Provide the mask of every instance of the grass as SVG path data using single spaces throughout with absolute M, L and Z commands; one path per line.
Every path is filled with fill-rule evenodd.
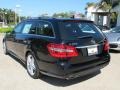
M 0 33 L 7 33 L 12 31 L 14 29 L 10 27 L 6 28 L 0 28 Z

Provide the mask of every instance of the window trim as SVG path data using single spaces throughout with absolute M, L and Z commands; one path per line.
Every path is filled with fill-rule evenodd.
M 34 35 L 35 36 L 45 37 L 45 38 L 55 38 L 55 37 L 51 37 L 51 36 L 43 36 L 43 35 L 37 35 L 37 34 L 26 34 L 26 35 Z M 25 34 L 24 34 L 25 35 Z

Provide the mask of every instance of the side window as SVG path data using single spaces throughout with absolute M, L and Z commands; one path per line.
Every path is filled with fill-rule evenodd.
M 35 22 L 26 22 L 23 28 L 22 33 L 25 34 L 36 34 L 36 26 Z
M 24 25 L 23 21 L 22 23 L 19 23 L 14 29 L 14 33 L 21 33 L 21 31 Z
M 37 33 L 38 35 L 49 36 L 54 37 L 52 25 L 51 24 L 47 22 L 42 22 L 42 21 L 38 23 L 37 28 Z

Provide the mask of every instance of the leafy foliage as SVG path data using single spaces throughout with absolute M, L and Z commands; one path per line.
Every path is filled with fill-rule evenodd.
M 53 14 L 53 17 L 57 17 L 68 18 L 73 16 L 75 12 L 60 12 L 62 13 L 57 13 Z
M 86 9 L 92 6 L 96 6 L 97 3 L 92 2 L 88 2 L 86 5 L 85 10 L 88 10 Z
M 14 22 L 15 12 L 10 9 L 0 8 L 0 21 L 4 21 L 3 20 L 7 23 L 10 24 L 8 23 Z
M 99 6 L 99 9 L 101 9 L 105 11 L 110 11 L 112 9 L 112 5 L 109 3 L 103 2 L 97 6 Z
M 12 31 L 14 29 L 10 27 L 6 28 L 0 28 L 0 33 L 7 33 Z
M 69 18 L 73 17 L 74 14 L 75 16 L 75 12 L 73 11 L 69 11 L 71 12 L 65 12 L 57 13 L 53 14 L 53 17 L 58 18 Z M 82 17 L 84 17 L 84 14 L 80 13 L 79 15 Z
M 8 24 L 15 24 L 15 14 L 16 14 L 17 22 L 18 20 L 18 15 L 19 14 L 15 13 L 15 11 L 11 10 L 12 9 L 0 8 L 0 22 L 4 21 Z M 24 17 L 23 15 L 21 18 L 22 20 L 26 18 Z

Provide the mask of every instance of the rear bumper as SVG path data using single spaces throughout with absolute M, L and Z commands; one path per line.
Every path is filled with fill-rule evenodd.
M 86 75 L 94 72 L 103 68 L 107 65 L 109 64 L 110 60 L 110 58 L 106 58 L 108 59 L 103 59 L 105 60 L 102 59 L 98 61 L 99 60 L 95 61 L 97 60 L 90 62 L 81 64 L 74 66 L 73 67 L 68 65 L 68 67 L 64 67 L 57 64 L 46 63 L 45 65 L 45 63 L 42 65 L 48 66 L 43 68 L 44 69 L 40 68 L 41 73 L 46 75 L 59 78 L 64 79 L 71 79 Z
M 70 73 L 66 75 L 61 75 L 55 74 L 48 72 L 41 71 L 41 73 L 46 75 L 58 78 L 65 79 L 72 79 L 82 76 L 92 73 L 103 68 L 110 63 L 108 62 L 106 62 L 106 63 L 95 66 L 84 70 L 81 70 Z

